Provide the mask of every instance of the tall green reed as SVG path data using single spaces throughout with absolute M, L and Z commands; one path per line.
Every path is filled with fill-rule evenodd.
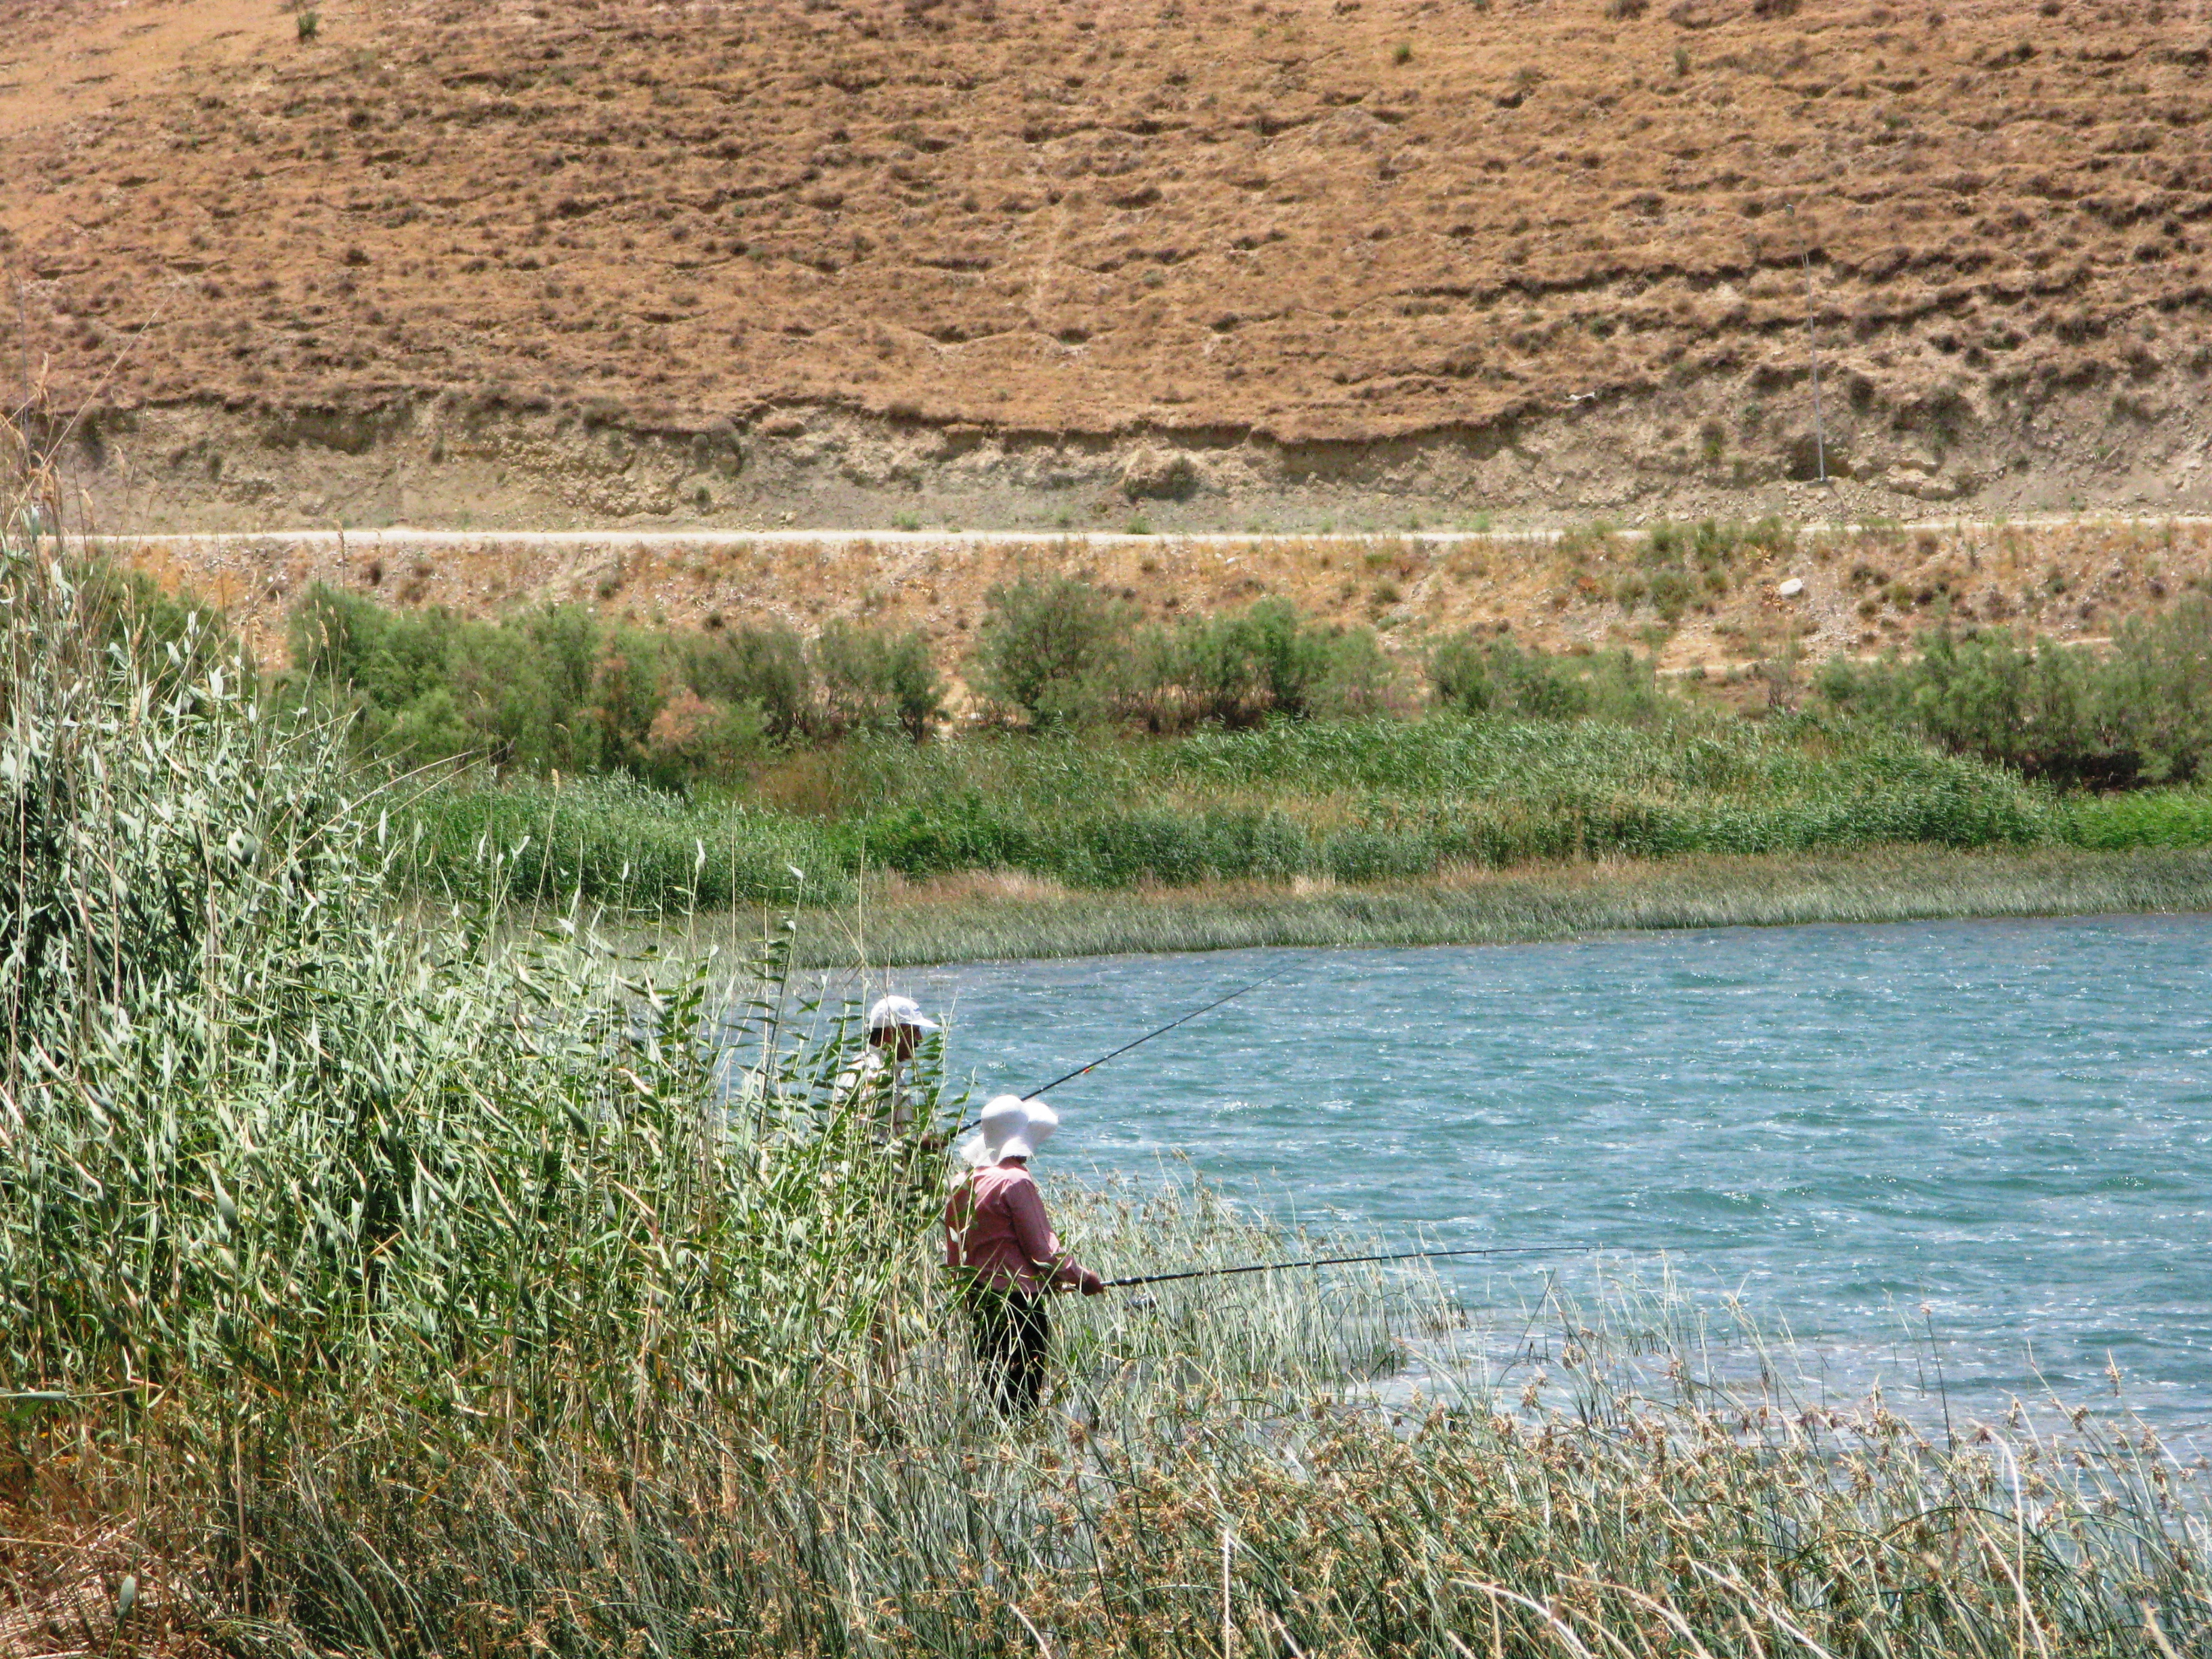
M 391 786 L 351 769 L 339 730 L 271 717 L 223 666 L 167 647 L 155 654 L 70 562 L 11 540 L 0 554 L 5 679 L 0 682 L 0 1390 L 35 1403 L 46 1423 L 18 1453 L 171 1496 L 147 1515 L 234 1610 L 293 1594 L 265 1502 L 307 1459 L 333 1458 L 371 1493 L 417 1490 L 428 1467 L 534 1436 L 544 1450 L 634 1473 L 651 1465 L 672 1425 L 699 1419 L 814 1425 L 803 1385 L 826 1370 L 857 1375 L 918 1316 L 908 1293 L 935 1195 L 839 1074 L 857 1045 L 849 1012 L 805 1003 L 786 988 L 787 934 L 677 960 L 606 942 L 575 896 L 528 935 L 503 926 L 514 849 L 486 838 L 483 878 L 465 904 L 395 913 L 393 865 L 412 850 L 394 830 Z M 414 1592 L 390 1573 L 374 1595 L 356 1573 L 351 1615 L 384 1620 Z M 923 1066 L 920 1109 L 934 1110 L 937 1073 Z
M 1249 732 L 1202 732 L 1170 741 L 981 736 L 928 745 L 860 742 L 810 761 L 811 811 L 672 798 L 629 785 L 465 787 L 433 792 L 415 810 L 423 834 L 413 880 L 433 891 L 470 891 L 483 880 L 483 837 L 493 832 L 526 860 L 525 885 L 586 893 L 641 908 L 792 902 L 804 878 L 818 897 L 842 900 L 868 870 L 920 878 L 975 870 L 1023 872 L 1088 890 L 1315 875 L 1357 883 L 1425 877 L 1452 866 L 1504 866 L 1546 860 L 1786 853 L 1890 844 L 2013 848 L 2057 840 L 2069 823 L 2050 794 L 1989 763 L 1944 755 L 1887 729 L 1799 720 L 1771 730 L 1694 722 L 1653 726 L 1442 716 L 1427 720 L 1281 726 Z

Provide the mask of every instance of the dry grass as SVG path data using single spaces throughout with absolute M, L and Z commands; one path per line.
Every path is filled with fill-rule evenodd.
M 206 1631 L 208 1608 L 196 1604 L 190 1583 L 179 1582 L 168 1564 L 145 1547 L 137 1521 L 89 1509 L 80 1494 L 73 1499 L 48 1490 L 34 1498 L 20 1490 L 0 1505 L 0 1659 L 64 1659 L 65 1656 L 128 1653 L 158 1659 L 195 1659 L 220 1651 Z
M 1072 896 L 1065 884 L 1048 877 L 1012 870 L 975 870 L 953 872 L 912 882 L 892 873 L 876 884 L 874 903 L 899 911 L 908 907 L 972 904 L 985 906 L 1000 902 L 1056 902 Z
M 988 890 L 958 879 L 879 891 L 857 931 L 851 913 L 811 912 L 802 921 L 798 951 L 807 963 L 848 967 L 861 955 L 875 964 L 1240 948 L 1510 944 L 1619 930 L 1925 921 L 1950 918 L 2212 910 L 2212 853 L 2156 851 L 2105 854 L 2067 850 L 1964 852 L 1903 847 L 1768 858 L 1690 857 L 1656 862 L 1601 862 L 1504 870 L 1465 867 L 1423 883 L 1364 885 L 1305 877 L 1284 884 L 1224 881 L 1171 890 L 1030 894 Z
M 51 355 L 64 402 L 89 393 L 123 338 L 146 331 L 108 399 L 218 398 L 313 415 L 306 431 L 353 443 L 394 390 L 454 391 L 486 406 L 552 402 L 691 432 L 799 401 L 1032 431 L 1258 428 L 1288 440 L 1391 438 L 1632 397 L 1703 374 L 1736 387 L 1736 419 L 1717 434 L 1656 409 L 1649 461 L 1728 472 L 1740 454 L 1771 465 L 1781 434 L 1753 428 L 1756 406 L 1802 389 L 1802 248 L 1814 252 L 1839 419 L 1863 400 L 1931 457 L 1992 400 L 2105 381 L 2150 413 L 2180 395 L 2202 336 L 2196 304 L 2208 94 L 2200 24 L 2188 7 L 1960 0 L 1934 12 L 1700 0 L 1614 17 L 1592 3 L 1432 14 L 1410 0 L 1249 5 L 1207 0 L 1092 15 L 1037 0 L 814 9 L 797 0 L 678 15 L 641 0 L 548 0 L 526 15 L 479 3 L 333 0 L 308 42 L 285 13 L 223 0 L 135 23 L 88 3 L 45 7 L 0 90 L 0 129 L 28 189 L 0 201 L 0 227 L 31 273 L 29 352 Z M 17 356 L 9 307 L 0 362 Z

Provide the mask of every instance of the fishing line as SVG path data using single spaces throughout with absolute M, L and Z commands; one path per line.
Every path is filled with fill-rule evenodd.
M 1147 1033 L 1097 1059 L 1053 1079 L 1022 1097 L 1024 1100 L 1036 1098 L 1060 1085 L 1079 1077 L 1126 1052 L 1279 978 L 1284 970 L 1279 970 L 1234 991 L 1159 1028 Z
M 1035 1099 L 1060 1085 L 1080 1077 L 1125 1053 L 1279 978 L 1286 969 L 1279 969 L 1193 1011 L 1030 1091 L 1021 1097 L 1024 1100 Z M 980 1126 L 980 1118 L 953 1132 L 957 1134 L 965 1134 Z
M 1504 1255 L 1508 1255 L 1591 1253 L 1604 1247 L 1592 1245 L 1577 1246 L 1533 1245 L 1515 1247 L 1479 1247 L 1420 1250 L 1317 1258 L 1222 1267 L 1199 1268 L 1176 1272 L 1124 1277 L 1104 1281 L 1105 1289 L 1187 1280 L 1202 1277 L 1227 1276 L 1331 1266 L 1449 1257 Z

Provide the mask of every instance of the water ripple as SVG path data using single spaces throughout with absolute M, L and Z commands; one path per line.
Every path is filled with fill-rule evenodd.
M 1948 1367 L 1972 1388 L 2111 1391 L 2106 1364 L 2120 1365 L 2126 1397 L 2184 1426 L 2212 1421 L 2212 918 L 2142 917 L 1631 935 L 1532 946 L 1352 952 L 1274 951 L 972 966 L 915 975 L 905 988 L 956 1011 L 952 1058 L 989 1091 L 1031 1085 L 1262 972 L 1283 970 L 1282 986 L 1231 1004 L 1054 1094 L 1066 1124 L 1052 1158 L 1149 1173 L 1169 1152 L 1187 1153 L 1199 1171 L 1315 1211 L 1328 1206 L 1392 1237 L 1449 1244 L 1562 1240 L 1671 1254 L 1685 1279 L 1715 1289 L 1753 1283 L 1764 1311 L 1827 1351 L 1889 1356 L 1928 1304 Z M 1470 1267 L 1469 1288 L 1514 1282 Z

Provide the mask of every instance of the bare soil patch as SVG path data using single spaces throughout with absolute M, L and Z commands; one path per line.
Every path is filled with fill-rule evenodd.
M 1514 0 L 1440 8 L 1430 0 L 1178 0 L 1076 8 L 1033 0 L 669 6 L 641 0 L 331 0 L 305 15 L 245 0 L 36 1 L 0 56 L 0 126 L 20 187 L 0 196 L 0 254 L 20 291 L 0 307 L 0 380 L 46 377 L 61 405 L 97 409 L 75 463 L 98 501 L 177 523 L 454 518 L 473 496 L 499 521 L 886 522 L 900 509 L 1006 525 L 1146 514 L 1167 526 L 1310 527 L 1351 510 L 1691 508 L 1775 490 L 1814 471 L 1807 310 L 1824 342 L 1832 469 L 1892 501 L 2175 505 L 2204 499 L 2212 36 L 2197 8 L 2150 0 L 1979 0 L 1911 9 L 1850 0 Z

